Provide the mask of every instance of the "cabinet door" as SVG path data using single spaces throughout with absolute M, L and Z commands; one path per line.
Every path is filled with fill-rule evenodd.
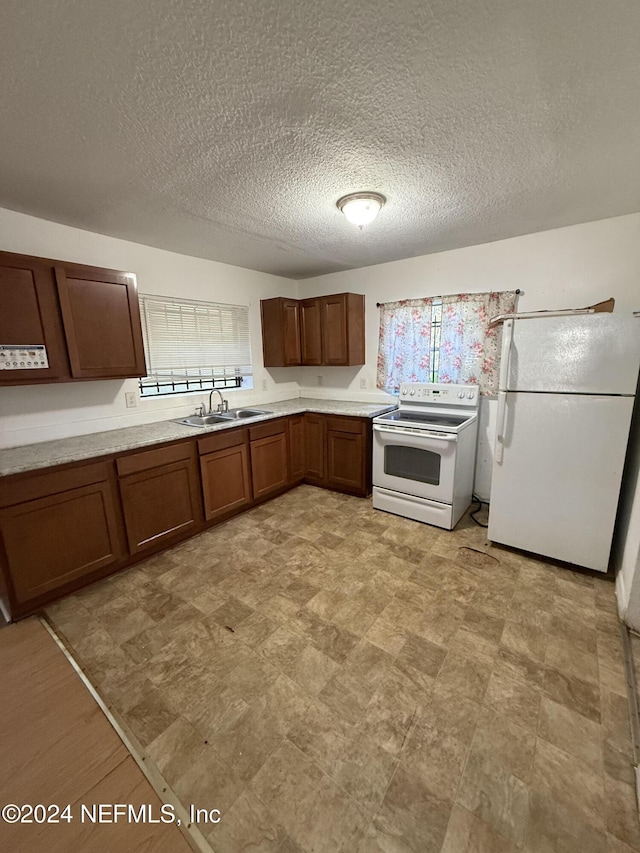
M 70 374 L 61 320 L 52 269 L 37 259 L 9 253 L 0 253 L 0 346 L 27 347 L 37 345 L 45 345 L 48 366 L 35 368 L 29 365 L 25 368 L 11 363 L 7 354 L 0 354 L 0 385 L 27 384 L 70 378 Z
M 346 294 L 338 294 L 322 298 L 322 339 L 324 359 L 323 363 L 329 365 L 348 365 L 347 316 L 347 305 Z
M 298 482 L 305 478 L 305 455 L 304 438 L 304 416 L 296 416 L 289 419 L 289 479 L 290 483 Z
M 301 361 L 300 338 L 300 321 L 299 304 L 297 300 L 283 299 L 282 304 L 283 351 L 283 361 L 285 366 L 291 366 L 300 365 Z
M 363 294 L 345 293 L 322 297 L 322 303 L 323 363 L 329 365 L 360 365 L 365 363 L 365 303 Z
M 254 499 L 261 498 L 287 487 L 288 482 L 287 443 L 285 431 L 276 434 L 250 441 L 253 494 Z
M 351 417 L 327 416 L 327 485 L 331 488 L 363 496 L 371 494 L 372 425 L 370 419 Z
M 142 376 L 146 374 L 138 299 L 134 274 L 73 265 L 56 265 L 55 274 L 72 374 L 73 378 L 112 378 Z
M 264 367 L 296 366 L 300 364 L 300 325 L 299 304 L 297 300 L 278 297 L 260 301 Z
M 129 549 L 131 554 L 136 554 L 158 545 L 166 540 L 176 541 L 192 534 L 202 519 L 200 504 L 199 486 L 195 464 L 193 444 L 182 445 L 135 454 L 117 460 L 118 471 L 121 476 L 119 484 Z
M 322 339 L 321 322 L 322 324 L 321 299 L 317 298 L 302 300 L 300 306 L 301 344 L 302 365 L 323 365 Z
M 362 435 L 350 432 L 344 432 L 328 429 L 327 434 L 327 483 L 329 487 L 361 493 L 365 490 L 364 439 Z
M 322 415 L 311 414 L 307 413 L 304 417 L 305 474 L 307 479 L 320 482 L 325 480 L 326 475 L 325 454 L 326 418 Z
M 113 489 L 106 464 L 89 466 L 60 473 L 53 473 L 19 481 L 15 489 L 31 499 L 0 509 L 0 530 L 13 598 L 17 605 L 13 615 L 21 615 L 30 609 L 20 605 L 51 593 L 87 575 L 98 573 L 118 563 L 124 556 L 120 527 L 116 513 Z
M 208 521 L 240 510 L 251 503 L 251 490 L 247 444 L 243 443 L 200 456 L 200 464 L 205 512 L 205 517 Z

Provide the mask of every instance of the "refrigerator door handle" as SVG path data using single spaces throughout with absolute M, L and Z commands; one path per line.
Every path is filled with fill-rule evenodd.
M 506 391 L 508 384 L 510 361 L 514 322 L 513 320 L 506 320 L 503 325 L 503 336 L 501 357 L 499 379 L 499 391 Z
M 494 451 L 496 463 L 501 464 L 503 459 L 504 439 L 504 434 L 506 422 L 506 407 L 507 395 L 505 391 L 499 391 L 498 396 L 497 423 L 496 428 L 496 438 Z

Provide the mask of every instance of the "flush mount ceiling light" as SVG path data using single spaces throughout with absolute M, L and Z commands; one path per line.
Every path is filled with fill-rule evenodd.
M 336 205 L 344 214 L 347 220 L 361 229 L 375 219 L 386 200 L 384 196 L 378 193 L 372 192 L 358 192 L 341 197 L 337 202 Z

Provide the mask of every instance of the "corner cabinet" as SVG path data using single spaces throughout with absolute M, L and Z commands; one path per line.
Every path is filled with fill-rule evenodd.
M 310 298 L 298 301 L 280 298 L 261 301 L 264 367 L 275 367 L 300 365 L 317 366 L 350 366 L 365 364 L 365 299 L 363 294 L 342 293 L 328 296 Z
M 145 376 L 146 372 L 135 274 L 39 258 L 0 252 L 0 297 L 3 307 L 0 319 L 0 385 L 22 385 L 94 379 L 108 379 Z

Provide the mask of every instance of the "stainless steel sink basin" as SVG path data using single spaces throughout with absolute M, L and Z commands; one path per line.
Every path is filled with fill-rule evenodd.
M 182 419 L 178 419 L 178 423 L 196 427 L 203 427 L 214 424 L 228 422 L 229 418 L 216 414 L 210 414 L 202 416 L 198 415 L 193 415 Z
M 250 408 L 242 408 L 238 409 L 233 409 L 219 415 L 222 417 L 230 419 L 245 419 L 268 414 L 272 414 L 272 412 L 267 410 L 254 409 Z

